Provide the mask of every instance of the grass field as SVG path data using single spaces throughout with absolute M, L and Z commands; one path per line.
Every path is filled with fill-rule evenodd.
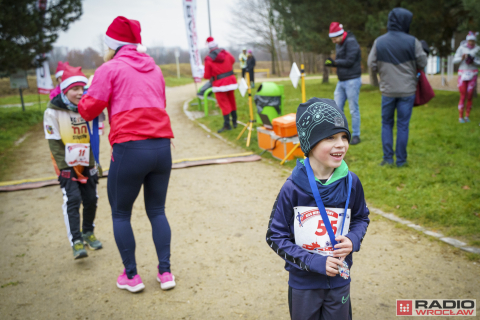
M 472 123 L 459 124 L 457 110 L 458 92 L 436 91 L 436 97 L 426 106 L 414 108 L 410 128 L 410 136 L 408 148 L 408 167 L 379 167 L 383 155 L 381 140 L 381 96 L 377 88 L 369 86 L 362 86 L 359 103 L 361 112 L 361 144 L 350 147 L 345 159 L 351 171 L 355 172 L 360 178 L 364 187 L 366 198 L 370 205 L 395 214 L 447 235 L 462 238 L 472 245 L 480 246 L 480 126 L 480 103 L 475 99 L 471 115 Z M 333 99 L 333 94 L 336 82 L 321 85 L 321 80 L 308 80 L 306 87 L 307 97 L 314 96 Z M 285 113 L 294 113 L 301 99 L 300 89 L 294 89 L 289 82 L 284 82 L 286 99 L 285 104 Z M 241 127 L 221 135 L 244 148 L 259 153 L 255 131 L 253 134 L 250 148 L 245 147 L 246 132 L 240 141 L 235 140 Z M 236 90 L 239 121 L 248 122 L 247 98 L 242 98 Z M 223 119 L 220 115 L 197 119 L 214 131 L 221 127 Z M 296 161 L 291 161 L 284 166 L 290 169 L 294 167 Z M 350 123 L 351 118 L 346 105 L 347 117 Z M 266 153 L 267 158 L 273 158 Z

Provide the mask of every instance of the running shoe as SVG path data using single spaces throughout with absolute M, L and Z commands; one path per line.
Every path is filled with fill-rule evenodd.
M 93 232 L 88 232 L 84 234 L 82 234 L 82 237 L 85 243 L 89 248 L 89 249 L 94 250 L 102 249 L 102 244 L 95 236 Z
M 140 276 L 138 274 L 136 275 L 131 279 L 129 279 L 126 273 L 126 272 L 125 268 L 123 272 L 117 279 L 117 287 L 121 289 L 125 289 L 133 293 L 138 292 L 144 289 L 146 287 L 145 286 L 142 281 Z
M 467 123 L 470 122 L 469 117 L 464 117 L 464 121 Z
M 158 273 L 157 276 L 157 280 L 160 284 L 162 290 L 168 290 L 174 288 L 176 285 L 175 281 L 175 277 L 169 272 L 165 272 L 162 274 Z
M 72 248 L 73 250 L 74 259 L 79 259 L 83 258 L 88 257 L 88 255 L 86 251 L 82 240 L 76 240 L 73 244 Z
M 465 123 L 465 120 L 463 118 L 459 118 L 459 123 Z

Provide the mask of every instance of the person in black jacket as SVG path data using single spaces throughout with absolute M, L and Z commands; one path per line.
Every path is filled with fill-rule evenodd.
M 247 61 L 247 70 L 249 73 L 250 80 L 251 84 L 251 88 L 253 89 L 255 85 L 254 84 L 254 68 L 256 64 L 256 61 L 254 56 L 253 55 L 252 50 L 248 50 Z
M 330 26 L 329 36 L 336 45 L 336 60 L 328 58 L 324 65 L 337 68 L 338 82 L 334 94 L 334 99 L 338 107 L 343 111 L 346 100 L 348 99 L 350 112 L 352 117 L 352 126 L 353 136 L 350 144 L 353 145 L 360 143 L 360 114 L 358 102 L 361 84 L 361 52 L 360 47 L 354 35 L 350 32 L 345 32 L 342 25 L 337 22 L 332 22 Z

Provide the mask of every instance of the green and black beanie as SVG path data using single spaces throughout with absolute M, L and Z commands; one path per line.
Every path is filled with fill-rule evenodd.
M 341 132 L 346 132 L 348 136 L 348 140 L 350 143 L 351 134 L 348 128 L 348 123 L 344 113 L 339 109 L 334 100 L 314 97 L 310 99 L 306 102 L 299 105 L 296 115 L 296 124 L 301 147 L 302 150 L 307 158 L 310 151 L 317 143 L 326 138 Z

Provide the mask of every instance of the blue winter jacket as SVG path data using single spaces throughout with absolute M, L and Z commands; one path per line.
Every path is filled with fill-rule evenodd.
M 326 256 L 310 252 L 295 244 L 294 225 L 294 207 L 301 206 L 317 207 L 311 191 L 305 166 L 298 160 L 297 165 L 281 189 L 274 204 L 272 211 L 266 236 L 267 243 L 280 257 L 286 261 L 285 268 L 289 273 L 289 285 L 295 289 L 326 289 L 342 287 L 351 282 L 350 278 L 346 280 L 338 275 L 331 277 L 326 275 Z M 369 223 L 369 211 L 366 205 L 363 188 L 359 179 L 354 173 L 350 172 L 352 177 L 352 187 L 349 206 L 351 210 L 351 218 L 349 231 L 345 236 L 351 240 L 353 245 L 353 252 L 359 251 Z M 327 188 L 316 182 L 325 207 L 344 208 L 347 196 L 345 184 L 347 178 L 345 177 L 334 182 Z M 351 269 L 353 262 L 351 252 L 346 258 L 346 260 Z

